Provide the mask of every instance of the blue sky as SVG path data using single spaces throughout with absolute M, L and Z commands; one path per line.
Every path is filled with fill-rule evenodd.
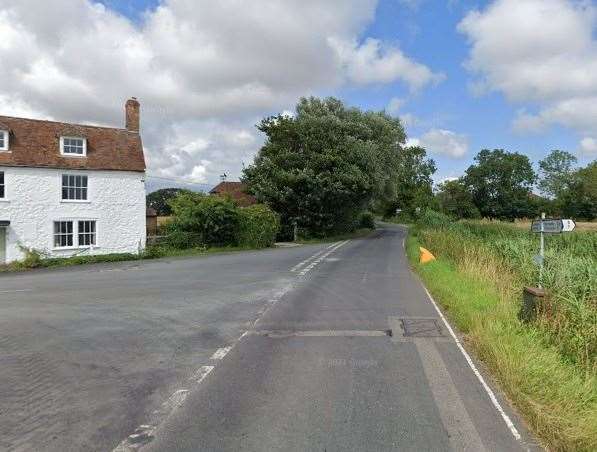
M 301 95 L 333 95 L 364 109 L 385 110 L 402 118 L 411 142 L 425 146 L 438 165 L 437 180 L 461 175 L 482 148 L 502 148 L 526 154 L 535 163 L 553 149 L 565 149 L 577 155 L 581 166 L 597 158 L 597 6 L 589 0 L 379 0 L 277 1 L 143 0 L 57 0 L 47 7 L 31 0 L 8 0 L 8 7 L 0 10 L 0 39 L 9 44 L 0 49 L 0 57 L 21 72 L 0 70 L 0 98 L 9 114 L 120 126 L 122 106 L 127 96 L 136 95 L 142 104 L 142 129 L 150 175 L 173 181 L 216 183 L 223 172 L 236 179 L 264 140 L 253 127 L 262 117 L 291 109 Z M 61 31 L 50 25 L 58 16 L 64 25 Z
M 578 147 L 578 141 L 573 132 L 561 127 L 553 127 L 538 134 L 529 135 L 513 132 L 511 123 L 516 111 L 526 105 L 509 103 L 501 93 L 491 93 L 479 96 L 472 93 L 469 84 L 474 77 L 464 66 L 470 48 L 465 37 L 457 31 L 458 24 L 469 10 L 485 7 L 489 2 L 470 1 L 448 2 L 414 2 L 414 7 L 404 8 L 404 2 L 393 0 L 383 0 L 378 7 L 375 21 L 364 34 L 388 41 L 396 41 L 405 53 L 435 70 L 446 74 L 446 80 L 436 86 L 414 94 L 409 93 L 408 88 L 399 83 L 381 87 L 357 90 L 352 89 L 340 91 L 340 96 L 348 102 L 370 109 L 381 109 L 387 105 L 388 98 L 395 97 L 407 99 L 403 110 L 413 114 L 423 121 L 422 125 L 408 128 L 409 136 L 418 136 L 431 127 L 451 130 L 468 136 L 469 149 L 466 157 L 461 159 L 448 158 L 440 155 L 432 155 L 438 164 L 436 180 L 461 175 L 472 162 L 472 158 L 481 149 L 503 148 L 525 154 L 535 163 L 553 149 L 563 149 L 575 153 Z M 591 158 L 582 156 L 579 163 L 587 163 Z

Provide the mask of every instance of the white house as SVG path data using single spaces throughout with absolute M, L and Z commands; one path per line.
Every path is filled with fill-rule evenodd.
M 127 101 L 125 106 L 126 128 L 121 129 L 0 116 L 0 264 L 24 258 L 24 249 L 36 249 L 46 256 L 61 257 L 83 254 L 138 253 L 145 245 L 146 234 L 145 215 L 145 164 L 142 143 L 139 132 L 139 102 L 134 98 Z

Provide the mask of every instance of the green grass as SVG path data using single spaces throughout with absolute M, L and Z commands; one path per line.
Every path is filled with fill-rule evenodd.
M 543 334 L 544 340 L 558 348 L 563 358 L 579 365 L 588 373 L 597 375 L 597 234 L 589 231 L 570 234 L 553 235 L 546 237 L 546 250 L 545 269 L 542 280 L 548 296 L 539 314 L 538 326 Z M 481 275 L 500 290 L 504 299 L 515 299 L 519 296 L 524 285 L 537 286 L 539 278 L 539 269 L 532 259 L 538 252 L 538 236 L 505 223 L 458 222 L 428 227 L 417 227 L 417 234 L 424 246 L 453 263 L 464 273 Z
M 558 344 L 543 320 L 531 325 L 522 324 L 517 317 L 520 302 L 523 277 L 505 261 L 487 250 L 492 247 L 501 247 L 496 241 L 495 231 L 477 231 L 470 236 L 482 236 L 493 243 L 485 247 L 473 245 L 463 239 L 462 233 L 451 237 L 437 237 L 438 229 L 430 227 L 412 231 L 407 242 L 407 252 L 413 266 L 449 317 L 465 335 L 466 343 L 489 368 L 504 390 L 526 419 L 534 432 L 553 450 L 580 451 L 597 450 L 597 380 L 591 367 L 586 363 L 566 356 L 565 349 Z M 437 260 L 425 265 L 418 264 L 418 251 L 421 244 L 436 254 Z M 505 237 L 515 237 L 511 232 L 500 230 Z

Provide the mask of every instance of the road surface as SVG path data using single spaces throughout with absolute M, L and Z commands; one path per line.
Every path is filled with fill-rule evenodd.
M 0 276 L 0 450 L 99 451 L 237 451 L 523 450 L 536 448 L 532 438 L 504 400 L 469 362 L 418 280 L 410 273 L 403 248 L 405 229 L 387 225 L 366 238 L 329 244 L 202 257 L 101 265 Z

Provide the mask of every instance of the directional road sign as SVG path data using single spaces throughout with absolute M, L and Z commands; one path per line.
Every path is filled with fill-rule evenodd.
M 575 222 L 570 219 L 545 219 L 541 220 L 536 220 L 532 222 L 531 229 L 532 232 L 538 233 L 542 232 L 547 233 L 557 233 L 568 232 L 572 231 L 575 227 Z M 541 229 L 541 224 L 543 224 L 543 232 Z

